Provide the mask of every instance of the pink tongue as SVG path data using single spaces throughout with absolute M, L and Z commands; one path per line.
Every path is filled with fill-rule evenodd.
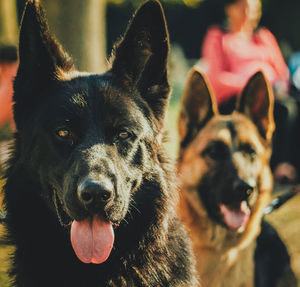
M 97 263 L 95 264 L 103 263 L 109 257 L 114 241 L 114 232 L 112 226 L 112 224 L 104 220 L 97 216 L 92 217 L 80 222 L 74 220 L 71 226 L 71 242 L 74 250 L 77 256 L 82 262 L 87 263 Z
M 241 227 L 246 225 L 248 223 L 250 216 L 250 211 L 245 201 L 244 201 L 240 203 L 240 207 L 235 209 L 229 207 L 223 204 L 219 205 L 221 213 L 223 214 L 225 223 L 226 223 L 229 228 L 233 229 L 237 229 Z

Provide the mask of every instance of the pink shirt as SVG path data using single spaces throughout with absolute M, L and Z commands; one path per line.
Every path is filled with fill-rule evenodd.
M 238 34 L 226 32 L 215 25 L 208 30 L 202 48 L 202 58 L 207 68 L 206 72 L 216 96 L 218 103 L 219 104 L 227 100 L 234 95 L 239 94 L 251 76 L 259 70 L 263 71 L 268 79 L 272 84 L 279 83 L 287 90 L 289 85 L 289 73 L 288 68 L 283 58 L 281 51 L 273 34 L 265 28 L 260 29 L 249 39 Z
M 1 63 L 0 66 L 0 128 L 6 123 L 10 123 L 14 128 L 12 103 L 13 89 L 13 81 L 18 69 L 18 63 Z

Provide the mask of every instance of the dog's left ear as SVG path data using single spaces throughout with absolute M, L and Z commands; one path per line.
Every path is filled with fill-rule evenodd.
M 207 122 L 213 115 L 218 113 L 217 105 L 216 100 L 211 90 L 207 81 L 202 73 L 198 71 L 196 67 L 193 67 L 189 73 L 185 86 L 181 102 L 180 114 L 179 115 L 178 125 L 180 140 L 180 144 L 182 148 L 192 141 L 199 131 Z
M 272 89 L 263 73 L 259 71 L 251 77 L 244 89 L 237 103 L 237 111 L 244 114 L 250 118 L 254 122 L 263 138 L 270 142 L 271 141 L 273 132 L 275 128 L 274 118 L 273 114 L 274 108 L 274 99 Z
M 156 118 L 162 127 L 169 96 L 170 88 L 167 76 L 167 60 L 169 49 L 169 40 L 164 13 L 161 4 L 155 0 L 151 0 L 142 5 L 137 11 L 128 27 L 124 37 L 114 48 L 114 59 L 112 65 L 112 72 L 124 83 L 130 87 L 136 87 L 142 96 L 152 109 Z

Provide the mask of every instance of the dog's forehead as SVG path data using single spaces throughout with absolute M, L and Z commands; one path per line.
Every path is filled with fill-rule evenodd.
M 242 143 L 249 143 L 256 147 L 260 150 L 262 148 L 261 137 L 260 137 L 256 127 L 248 118 L 239 114 L 234 115 L 226 116 L 221 115 L 217 116 L 208 124 L 206 128 L 206 132 L 209 136 L 210 140 L 217 140 L 222 141 L 229 145 L 237 144 Z
M 87 108 L 91 111 L 95 110 L 98 112 L 113 112 L 126 113 L 132 110 L 130 107 L 135 105 L 135 102 L 131 96 L 130 92 L 119 85 L 108 76 L 104 74 L 102 75 L 89 75 L 80 75 L 60 82 L 58 89 L 59 98 L 55 100 L 58 100 L 62 106 L 74 106 L 83 109 Z
M 126 89 L 108 75 L 90 75 L 80 74 L 70 78 L 60 80 L 52 90 L 47 91 L 48 95 L 48 99 L 45 103 L 45 109 L 47 109 L 47 113 L 52 112 L 58 116 L 62 120 L 70 118 L 77 118 L 88 122 L 88 119 L 97 120 L 97 122 L 102 123 L 130 125 L 134 125 L 138 128 L 142 129 L 146 129 L 149 125 L 146 119 L 143 115 L 147 113 L 141 99 L 128 89 Z
M 99 75 L 87 75 L 83 74 L 82 76 L 78 76 L 62 82 L 64 89 L 68 90 L 68 95 L 72 97 L 72 99 L 78 99 L 78 95 L 83 95 L 86 102 L 90 101 L 91 102 L 95 101 L 100 102 L 104 104 L 108 104 L 112 103 L 115 104 L 115 101 L 124 102 L 125 104 L 130 102 L 131 100 L 128 96 L 128 91 L 122 87 L 115 81 L 109 76 L 105 74 Z

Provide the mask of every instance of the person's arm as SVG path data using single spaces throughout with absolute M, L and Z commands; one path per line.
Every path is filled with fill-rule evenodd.
M 276 87 L 277 84 L 281 85 L 287 91 L 288 91 L 290 79 L 289 71 L 284 59 L 281 51 L 277 41 L 275 37 L 269 30 L 265 28 L 261 28 L 258 32 L 258 35 L 260 40 L 265 46 L 268 50 L 269 60 L 270 63 L 273 67 L 276 74 L 276 78 L 272 84 Z
M 239 94 L 247 81 L 244 75 L 236 74 L 229 71 L 227 65 L 226 60 L 224 56 L 222 39 L 223 35 L 222 30 L 217 27 L 213 27 L 208 30 L 203 43 L 202 50 L 202 59 L 207 67 L 207 75 L 211 83 L 212 87 L 215 92 L 218 104 L 219 104 L 229 99 L 233 96 Z

